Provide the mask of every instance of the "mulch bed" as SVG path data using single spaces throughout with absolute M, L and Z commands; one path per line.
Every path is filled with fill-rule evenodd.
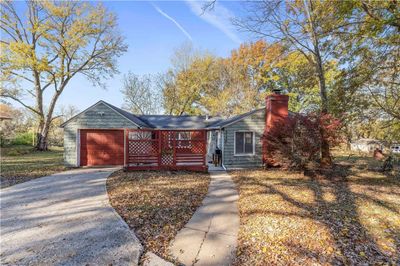
M 107 188 L 111 204 L 120 215 L 135 233 L 143 244 L 146 251 L 151 251 L 163 258 L 169 258 L 168 250 L 168 246 L 178 232 L 188 221 L 196 210 L 200 205 L 207 192 L 210 179 L 209 175 L 205 173 L 186 172 L 180 171 L 176 172 L 156 171 L 124 172 L 120 170 L 107 179 Z
M 399 265 L 400 261 L 400 179 L 377 172 L 354 166 L 337 165 L 330 173 L 297 173 L 279 170 L 238 171 L 230 172 L 239 188 L 240 198 L 238 202 L 241 222 L 237 254 L 236 265 Z

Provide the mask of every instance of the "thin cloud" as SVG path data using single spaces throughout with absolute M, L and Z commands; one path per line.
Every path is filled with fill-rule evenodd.
M 231 20 L 234 16 L 232 12 L 228 9 L 217 2 L 216 3 L 212 11 L 203 12 L 202 6 L 202 2 L 198 2 L 190 1 L 186 0 L 186 4 L 190 7 L 191 11 L 200 18 L 217 28 L 221 31 L 229 38 L 233 41 L 240 44 L 242 42 L 235 32 L 235 29 L 232 24 Z
M 151 3 L 153 7 L 154 7 L 156 11 L 166 18 L 174 23 L 181 31 L 181 32 L 185 34 L 187 38 L 188 38 L 192 41 L 193 41 L 191 36 L 176 20 L 164 12 L 157 6 L 155 4 Z

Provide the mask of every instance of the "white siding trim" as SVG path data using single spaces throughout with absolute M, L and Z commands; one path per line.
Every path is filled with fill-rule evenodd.
M 75 147 L 77 156 L 76 161 L 76 167 L 80 167 L 80 154 L 81 148 L 80 133 L 80 129 L 77 129 L 76 138 L 76 142 L 74 143 L 76 143 Z
M 224 146 L 224 134 L 223 130 L 220 130 L 221 142 L 221 150 L 222 156 L 221 154 L 222 158 L 221 163 L 223 167 L 224 168 L 225 168 L 224 163 L 224 159 L 225 155 L 224 148 L 225 144 Z

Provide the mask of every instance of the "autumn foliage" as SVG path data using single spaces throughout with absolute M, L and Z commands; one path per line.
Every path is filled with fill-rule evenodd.
M 341 124 L 339 120 L 328 114 L 319 114 L 313 113 L 308 115 L 292 114 L 283 121 L 277 124 L 262 136 L 264 148 L 264 161 L 266 166 L 278 166 L 286 168 L 304 168 L 309 162 L 316 161 L 320 158 L 320 154 L 321 144 L 323 139 L 327 140 L 332 147 L 338 144 L 342 141 L 339 131 Z

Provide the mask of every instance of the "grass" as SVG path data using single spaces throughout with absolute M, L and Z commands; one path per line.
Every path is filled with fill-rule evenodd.
M 28 181 L 32 179 L 53 174 L 54 173 L 65 170 L 65 166 L 63 164 L 63 152 L 61 148 L 53 148 L 49 151 L 41 152 L 35 151 L 29 146 L 10 146 L 12 147 L 1 148 L 1 174 L 0 179 L 2 188 Z
M 151 251 L 162 257 L 171 259 L 168 254 L 168 246 L 170 242 L 181 228 L 186 224 L 202 201 L 207 192 L 209 182 L 210 178 L 208 174 L 191 172 L 146 171 L 136 172 L 123 172 L 122 170 L 113 174 L 107 181 L 107 188 L 111 204 L 125 221 L 134 231 L 143 244 L 146 251 Z
M 277 170 L 236 171 L 231 173 L 239 190 L 240 197 L 238 202 L 241 220 L 236 265 L 400 265 L 400 179 L 392 175 L 385 175 L 375 170 L 379 165 L 364 157 L 338 157 L 337 164 L 332 171 L 299 173 Z

